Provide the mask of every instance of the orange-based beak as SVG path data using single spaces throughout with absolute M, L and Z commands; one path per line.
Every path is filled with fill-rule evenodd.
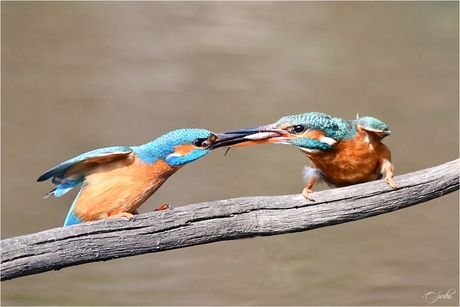
M 272 142 L 277 143 L 281 142 L 284 137 L 288 136 L 287 132 L 281 129 L 277 128 L 275 124 L 271 124 L 269 125 L 265 125 L 224 132 L 217 135 L 218 136 L 215 142 L 211 145 L 211 149 L 228 146 L 229 147 L 234 147 L 247 146 Z

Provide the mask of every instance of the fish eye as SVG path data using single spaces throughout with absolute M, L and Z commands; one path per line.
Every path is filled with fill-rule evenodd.
M 296 133 L 301 133 L 305 131 L 306 129 L 304 125 L 296 125 L 292 127 L 292 130 Z

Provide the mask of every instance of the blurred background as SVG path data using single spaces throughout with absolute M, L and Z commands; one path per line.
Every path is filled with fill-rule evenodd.
M 61 226 L 77 190 L 59 198 L 42 198 L 53 187 L 49 182 L 37 183 L 36 179 L 48 169 L 79 154 L 100 147 L 143 144 L 171 130 L 188 127 L 202 127 L 216 132 L 274 122 L 285 115 L 316 111 L 347 119 L 368 115 L 386 122 L 393 134 L 384 141 L 391 150 L 397 176 L 437 165 L 459 158 L 459 2 L 2 2 L 2 152 L 1 237 L 6 238 L 29 234 Z M 218 243 L 79 266 L 2 282 L 2 305 L 426 305 L 423 295 L 431 291 L 446 293 L 452 287 L 457 293 L 450 299 L 437 301 L 437 305 L 458 305 L 459 192 L 420 205 L 373 218 L 307 232 Z M 264 145 L 231 150 L 224 158 L 224 150 L 217 150 L 177 172 L 139 210 L 147 213 L 165 202 L 177 207 L 192 203 L 246 196 L 298 194 L 303 189 L 302 168 L 310 162 L 297 149 L 288 146 Z

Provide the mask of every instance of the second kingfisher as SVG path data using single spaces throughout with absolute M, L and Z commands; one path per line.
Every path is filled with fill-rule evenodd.
M 386 124 L 374 117 L 361 117 L 354 120 L 346 120 L 317 112 L 312 112 L 303 114 L 286 116 L 272 124 L 230 131 L 218 135 L 219 139 L 211 146 L 215 148 L 225 146 L 234 147 L 268 143 L 288 144 L 297 147 L 312 161 L 310 167 L 305 167 L 304 174 L 306 185 L 302 193 L 305 198 L 311 200 L 312 187 L 319 182 L 324 182 L 332 188 L 341 187 L 362 183 L 383 178 L 393 189 L 398 189 L 393 179 L 393 166 L 391 162 L 391 151 L 380 141 L 391 133 Z

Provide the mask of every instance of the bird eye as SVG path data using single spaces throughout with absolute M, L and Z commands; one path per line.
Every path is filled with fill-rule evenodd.
M 296 133 L 301 133 L 305 131 L 306 129 L 304 125 L 296 125 L 292 127 L 292 130 Z
M 194 146 L 199 147 L 207 146 L 208 145 L 205 141 L 207 140 L 205 139 L 195 139 L 192 143 Z

